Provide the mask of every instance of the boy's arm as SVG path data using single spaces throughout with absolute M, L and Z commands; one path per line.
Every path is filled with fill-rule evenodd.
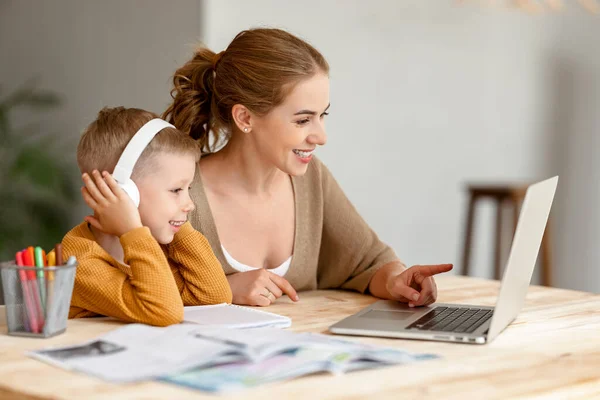
M 153 237 L 147 227 L 141 227 L 124 234 L 119 238 L 124 252 L 124 262 L 130 266 L 130 275 L 111 265 L 98 254 L 89 253 L 79 260 L 71 305 L 99 314 L 118 318 L 127 321 L 163 326 L 181 322 L 183 318 L 183 304 L 167 260 L 159 245 Z M 70 246 L 65 245 L 65 253 L 74 253 Z
M 192 227 L 190 222 L 186 222 L 179 230 L 170 244 L 164 247 L 184 305 L 193 305 L 227 303 L 232 303 L 232 293 L 220 263 L 215 256 L 207 239 Z

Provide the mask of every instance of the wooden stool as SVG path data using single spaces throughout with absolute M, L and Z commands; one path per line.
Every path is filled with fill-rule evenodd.
M 470 270 L 469 266 L 474 218 L 474 213 L 477 200 L 485 198 L 495 199 L 496 207 L 495 243 L 494 254 L 494 279 L 501 279 L 502 220 L 502 206 L 504 202 L 509 202 L 512 208 L 513 214 L 513 236 L 517 225 L 521 204 L 523 200 L 528 186 L 526 185 L 469 185 L 468 189 L 470 197 L 466 222 L 463 255 L 463 275 L 469 275 Z M 551 281 L 552 263 L 550 238 L 551 231 L 549 218 L 543 237 L 541 245 L 541 278 L 543 286 L 551 286 Z

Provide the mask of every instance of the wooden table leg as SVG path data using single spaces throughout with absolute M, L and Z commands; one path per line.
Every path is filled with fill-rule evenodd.
M 496 212 L 495 240 L 494 263 L 494 279 L 500 279 L 501 275 L 501 263 L 502 241 L 502 206 L 503 202 L 501 197 L 496 202 L 497 209 Z
M 551 222 L 549 217 L 547 224 L 542 240 L 541 247 L 541 277 L 542 285 L 549 287 L 552 285 L 552 269 L 551 228 Z
M 513 232 L 513 239 L 516 232 L 517 227 L 520 214 L 520 203 L 519 199 L 513 197 L 512 199 L 513 205 Z
M 472 239 L 473 228 L 474 208 L 475 208 L 476 196 L 471 194 L 469 202 L 466 222 L 465 231 L 464 245 L 463 250 L 462 271 L 463 275 L 468 276 L 470 272 L 469 269 L 470 256 Z

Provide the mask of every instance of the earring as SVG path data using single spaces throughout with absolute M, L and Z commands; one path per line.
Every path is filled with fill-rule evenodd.
M 248 128 L 246 126 L 243 130 L 244 132 L 248 132 Z

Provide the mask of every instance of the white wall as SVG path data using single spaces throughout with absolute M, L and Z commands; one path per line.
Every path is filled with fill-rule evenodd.
M 561 173 L 557 203 L 554 211 L 558 285 L 600 292 L 600 281 L 596 267 L 600 262 L 598 212 L 589 212 L 600 200 L 598 179 L 592 183 L 590 171 L 598 177 L 599 162 L 592 158 L 596 151 L 591 142 L 600 119 L 594 113 L 600 70 L 592 66 L 600 62 L 595 41 L 600 33 L 598 18 L 570 8 L 564 15 L 532 16 L 514 11 L 483 8 L 468 2 L 461 6 L 452 1 L 323 1 L 283 2 L 273 0 L 235 1 L 202 0 L 204 41 L 215 51 L 223 50 L 238 31 L 256 26 L 282 27 L 302 37 L 323 52 L 331 66 L 331 112 L 328 125 L 329 143 L 317 152 L 333 172 L 362 215 L 408 264 L 452 262 L 460 266 L 466 198 L 463 184 L 468 181 L 529 181 Z M 477 275 L 491 276 L 492 212 L 489 204 L 479 208 L 473 263 Z M 568 79 L 575 80 L 576 88 L 569 87 Z M 563 97 L 570 94 L 575 104 Z
M 600 162 L 597 157 L 600 89 L 599 18 L 581 12 L 574 3 L 561 15 L 532 16 L 513 11 L 483 8 L 470 1 L 459 7 L 454 0 L 302 1 L 180 0 L 176 2 L 129 0 L 77 1 L 0 0 L 0 85 L 4 94 L 30 77 L 39 77 L 43 88 L 57 90 L 66 100 L 60 111 L 47 115 L 45 129 L 75 140 L 103 105 L 137 106 L 159 112 L 168 104 L 171 73 L 190 56 L 200 31 L 211 48 L 222 51 L 238 31 L 257 25 L 279 26 L 306 38 L 324 53 L 331 65 L 332 109 L 328 125 L 329 143 L 319 153 L 364 217 L 407 263 L 455 262 L 459 267 L 466 199 L 462 185 L 467 181 L 540 179 L 558 173 L 561 177 L 553 214 L 555 226 L 556 279 L 559 286 L 600 292 L 600 210 Z M 487 205 L 480 208 L 473 263 L 479 276 L 490 276 L 493 211 Z M 65 154 L 75 164 L 74 150 L 65 148 Z M 74 212 L 76 222 L 86 210 Z
M 557 196 L 558 211 L 556 220 L 557 230 L 555 239 L 557 263 L 560 267 L 556 272 L 558 282 L 565 287 L 600 292 L 600 64 L 599 42 L 600 38 L 600 16 L 584 18 L 563 18 L 553 26 L 554 47 L 547 58 L 552 67 L 548 80 L 552 90 L 548 94 L 551 99 L 547 124 L 553 157 L 552 170 L 561 175 L 561 190 Z
M 7 93 L 32 77 L 39 78 L 40 87 L 56 91 L 65 101 L 59 111 L 48 113 L 43 128 L 44 132 L 63 132 L 65 141 L 71 141 L 71 147 L 65 149 L 65 157 L 70 157 L 76 170 L 74 149 L 82 130 L 92 121 L 103 106 L 123 106 L 143 108 L 159 113 L 163 112 L 169 101 L 170 79 L 176 68 L 186 60 L 197 41 L 200 31 L 200 6 L 197 0 L 179 0 L 175 3 L 158 0 L 106 0 L 100 1 L 58 0 L 49 1 L 20 0 L 16 1 L 0 1 L 0 84 L 3 94 Z M 87 211 L 83 206 L 73 215 L 74 222 L 80 222 Z M 31 122 L 31 116 L 21 114 L 16 122 Z

